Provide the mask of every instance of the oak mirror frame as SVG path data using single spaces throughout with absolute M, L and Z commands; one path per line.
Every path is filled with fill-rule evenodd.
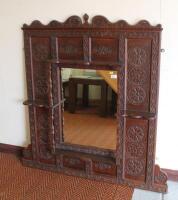
M 23 28 L 24 36 L 25 62 L 26 70 L 28 99 L 23 103 L 29 107 L 29 113 L 31 144 L 24 149 L 22 161 L 24 165 L 52 171 L 62 172 L 66 174 L 73 175 L 120 184 L 125 184 L 143 189 L 151 190 L 159 192 L 166 192 L 167 188 L 167 176 L 155 163 L 156 128 L 158 105 L 158 97 L 159 69 L 161 33 L 162 29 L 161 25 L 152 26 L 148 21 L 142 20 L 134 25 L 129 25 L 126 21 L 122 20 L 112 23 L 108 19 L 103 16 L 96 16 L 92 18 L 91 23 L 88 22 L 89 17 L 85 13 L 83 20 L 77 16 L 71 16 L 64 22 L 52 21 L 47 26 L 38 21 L 34 21 L 29 25 L 24 24 Z M 98 70 L 115 70 L 118 72 L 117 113 L 117 127 L 116 148 L 115 150 L 65 143 L 63 131 L 63 106 L 64 102 L 61 78 L 61 68 L 66 68 Z

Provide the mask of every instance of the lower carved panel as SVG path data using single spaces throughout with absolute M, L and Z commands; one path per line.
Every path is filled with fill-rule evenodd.
M 103 174 L 107 175 L 116 176 L 116 165 L 110 164 L 112 163 L 106 163 L 106 162 L 104 163 L 95 161 L 91 162 L 93 163 L 93 171 L 94 173 Z
M 64 156 L 63 157 L 63 166 L 66 167 L 72 168 L 74 169 L 85 170 L 86 166 L 85 160 L 84 162 L 82 159 L 76 157 Z
M 61 166 L 57 164 L 43 163 L 37 162 L 24 156 L 24 157 L 22 160 L 23 165 L 30 167 L 38 168 L 40 169 L 52 171 L 57 172 L 61 172 L 67 175 L 72 175 L 87 178 L 94 180 L 104 181 L 106 182 L 113 183 L 117 184 L 118 182 L 116 176 L 111 176 L 100 174 L 96 174 L 88 173 L 88 171 L 81 170 L 77 170 L 63 167 L 61 169 Z M 157 192 L 167 192 L 167 185 L 164 178 L 164 183 L 162 182 L 161 184 L 160 182 L 154 183 L 150 185 L 142 184 L 144 183 L 130 182 L 125 181 L 123 182 L 119 182 L 119 184 L 124 184 L 128 185 L 132 187 L 136 187 L 141 189 L 145 189 Z M 159 174 L 160 172 L 159 167 L 155 166 L 156 174 L 158 173 Z
M 147 145 L 148 125 L 148 121 L 146 120 L 138 119 L 126 118 L 125 122 L 126 126 L 126 130 L 125 147 L 125 169 L 124 174 L 126 179 L 130 179 L 131 180 L 145 182 L 146 180 L 146 167 Z

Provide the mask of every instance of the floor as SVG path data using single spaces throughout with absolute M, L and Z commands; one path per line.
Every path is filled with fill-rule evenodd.
M 167 194 L 163 194 L 152 192 L 145 191 L 143 190 L 135 189 L 134 192 L 132 199 L 133 200 L 178 200 L 178 182 L 168 181 L 168 192 Z
M 81 178 L 74 176 L 68 176 L 63 174 L 40 170 L 22 166 L 20 160 L 15 156 L 11 154 L 0 153 L 0 200 L 131 200 L 133 192 L 133 188 L 128 186 L 112 184 L 107 182 L 97 181 Z
M 116 148 L 116 141 L 117 121 L 115 117 L 107 116 L 109 117 L 101 117 L 97 114 L 91 113 L 84 113 L 86 112 L 72 114 L 68 112 L 64 112 L 64 141 L 68 143 L 78 144 L 82 145 L 99 147 L 100 148 L 110 149 L 115 150 Z

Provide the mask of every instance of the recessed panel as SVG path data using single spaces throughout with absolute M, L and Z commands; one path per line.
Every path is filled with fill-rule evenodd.
M 125 178 L 129 179 L 133 179 L 133 176 L 136 180 L 145 182 L 146 162 L 147 153 L 148 133 L 148 120 L 138 119 L 126 118 L 125 121 L 126 132 L 125 145 Z
M 126 53 L 127 57 L 127 109 L 130 110 L 135 110 L 139 111 L 148 112 L 149 110 L 149 104 L 150 86 L 150 82 L 151 78 L 150 78 L 151 56 L 151 39 L 147 38 L 149 39 L 127 39 Z
M 31 55 L 32 60 L 31 64 L 33 67 L 33 76 L 34 82 L 35 98 L 36 100 L 45 101 L 46 101 L 47 97 L 48 90 L 47 81 L 46 67 L 45 63 L 50 57 L 51 52 L 50 51 L 50 38 L 46 37 L 32 37 L 31 40 Z
M 68 61 L 72 60 L 70 61 L 79 60 L 83 60 L 83 39 L 81 38 L 72 37 L 74 38 L 68 38 L 60 37 L 62 38 L 58 38 L 59 57 L 59 59 L 70 60 Z
M 118 61 L 118 40 L 116 39 L 108 39 L 102 38 L 104 39 L 98 38 L 92 38 L 91 41 L 91 59 L 92 61 L 105 62 L 109 62 L 109 61 L 113 63 Z

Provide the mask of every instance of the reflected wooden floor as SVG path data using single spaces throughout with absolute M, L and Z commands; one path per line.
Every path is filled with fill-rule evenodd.
M 116 146 L 116 135 L 117 125 L 116 118 L 109 117 L 105 118 L 98 115 L 90 114 L 86 114 L 82 113 L 82 114 L 77 113 L 73 114 L 66 112 L 64 114 L 64 141 L 70 143 L 97 147 L 102 148 L 115 150 Z

